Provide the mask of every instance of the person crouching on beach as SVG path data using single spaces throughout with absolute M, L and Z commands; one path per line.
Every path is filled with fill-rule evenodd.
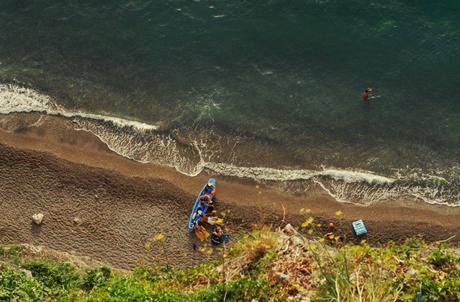
M 216 227 L 211 236 L 211 240 L 212 244 L 217 245 L 224 243 L 228 241 L 229 241 L 229 236 L 223 232 L 225 231 L 220 226 L 216 226 Z
M 209 213 L 213 212 L 215 208 L 214 206 L 214 202 L 213 197 L 212 197 L 209 195 L 203 195 L 201 196 L 200 197 L 200 203 L 207 207 L 207 213 Z
M 328 232 L 324 235 L 324 239 L 329 241 L 333 241 L 337 242 L 339 241 L 343 241 L 343 240 L 342 236 L 341 236 L 336 233 L 336 229 L 335 224 L 331 222 L 331 223 L 328 224 Z

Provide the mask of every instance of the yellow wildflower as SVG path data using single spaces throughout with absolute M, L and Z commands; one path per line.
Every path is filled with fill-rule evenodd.
M 154 242 L 155 241 L 163 241 L 165 239 L 165 235 L 161 233 L 158 234 L 153 237 Z
M 303 227 L 301 228 L 305 228 L 312 224 L 314 222 L 314 218 L 310 216 L 311 217 L 308 217 L 305 221 L 301 226 Z
M 308 209 L 302 208 L 299 210 L 300 214 L 301 214 L 305 215 L 311 212 L 311 209 Z
M 308 246 L 309 250 L 313 251 L 317 250 L 318 246 L 314 244 L 311 244 Z

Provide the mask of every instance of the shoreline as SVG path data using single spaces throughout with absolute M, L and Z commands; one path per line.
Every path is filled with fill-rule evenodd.
M 0 84 L 0 96 L 3 100 L 0 123 L 9 116 L 25 131 L 32 125 L 20 124 L 21 119 L 28 119 L 32 116 L 44 116 L 55 121 L 67 120 L 74 130 L 86 131 L 100 139 L 105 147 L 124 157 L 138 162 L 162 166 L 172 167 L 181 173 L 193 177 L 201 173 L 223 175 L 241 179 L 250 179 L 272 186 L 285 185 L 294 191 L 288 194 L 302 193 L 314 183 L 313 187 L 318 185 L 336 200 L 342 203 L 347 203 L 367 205 L 389 200 L 408 199 L 415 203 L 421 200 L 429 204 L 460 208 L 459 202 L 458 181 L 455 177 L 456 167 L 421 172 L 419 176 L 415 168 L 404 169 L 380 163 L 380 168 L 364 167 L 358 162 L 352 164 L 345 158 L 332 164 L 328 160 L 300 158 L 291 161 L 291 156 L 287 149 L 269 143 L 249 141 L 245 138 L 227 136 L 225 132 L 214 133 L 213 144 L 208 141 L 200 142 L 198 133 L 190 134 L 188 139 L 186 133 L 171 133 L 163 121 L 154 125 L 118 117 L 110 117 L 103 111 L 96 114 L 64 109 L 51 97 L 33 89 L 17 86 L 13 84 Z M 342 147 L 336 146 L 328 151 L 316 148 L 313 144 L 300 153 L 317 153 L 331 154 Z M 41 118 L 31 124 L 37 126 L 41 124 Z M 372 152 L 377 158 L 362 161 L 372 161 L 379 158 L 378 153 Z M 427 162 L 438 157 L 433 155 L 427 159 Z M 312 163 L 327 163 L 323 166 Z
M 8 131 L 0 130 L 0 145 L 9 154 L 21 154 L 20 163 L 29 164 L 36 160 L 52 165 L 59 175 L 70 176 L 74 174 L 88 175 L 89 179 L 98 180 L 99 174 L 105 181 L 99 185 L 110 191 L 118 192 L 118 188 L 112 186 L 116 183 L 130 183 L 130 193 L 125 200 L 125 193 L 120 191 L 113 198 L 107 193 L 108 214 L 128 208 L 132 215 L 143 217 L 140 211 L 145 208 L 162 221 L 159 227 L 168 229 L 168 223 L 162 219 L 163 215 L 161 211 L 172 211 L 168 208 L 172 203 L 174 213 L 181 213 L 172 223 L 177 224 L 171 230 L 174 240 L 186 240 L 187 244 L 175 248 L 187 249 L 188 257 L 192 257 L 194 261 L 174 260 L 186 264 L 200 260 L 191 249 L 188 235 L 180 224 L 187 218 L 193 199 L 209 176 L 204 171 L 194 178 L 179 173 L 172 168 L 140 163 L 123 157 L 113 152 L 92 133 L 72 129 L 72 122 L 63 118 L 30 113 L 27 117 L 33 126 L 18 130 L 13 127 Z M 334 221 L 345 233 L 350 233 L 349 221 L 363 218 L 369 230 L 368 242 L 377 244 L 389 241 L 402 241 L 408 237 L 422 235 L 429 241 L 443 240 L 455 235 L 451 242 L 460 243 L 460 209 L 423 203 L 411 203 L 403 201 L 362 206 L 338 202 L 318 187 L 302 195 L 288 195 L 273 188 L 262 186 L 251 180 L 218 176 L 218 193 L 222 209 L 230 210 L 227 220 L 235 234 L 261 221 L 276 225 L 283 221 L 300 225 L 303 219 L 299 214 L 300 208 L 310 208 L 312 214 L 321 222 Z M 137 246 L 128 260 L 117 263 L 116 258 L 122 255 L 123 251 L 118 250 L 108 256 L 110 262 L 125 268 L 132 267 L 143 250 L 143 245 L 152 233 L 142 229 L 154 227 L 154 224 L 145 216 L 135 230 L 123 230 L 124 234 L 129 237 L 130 232 L 143 234 L 135 237 Z M 165 193 L 170 201 L 163 204 L 157 209 L 151 209 L 152 205 L 149 196 L 156 195 L 158 199 Z M 29 227 L 24 230 L 24 237 L 17 236 L 18 243 L 28 243 L 35 238 Z M 78 187 L 79 194 L 85 195 L 85 190 L 78 181 L 89 182 L 74 176 L 69 181 L 70 185 Z M 79 204 L 78 194 L 69 189 L 67 201 L 63 201 L 63 205 L 67 210 L 66 202 Z M 79 253 L 89 253 L 91 257 L 99 252 L 88 247 L 78 249 L 78 245 L 73 245 Z M 89 199 L 86 205 L 79 210 L 82 216 L 87 211 L 94 211 L 91 207 L 94 201 Z M 19 170 L 4 161 L 4 168 L 9 169 L 12 178 Z M 33 191 L 15 193 L 28 198 L 35 195 Z M 344 213 L 343 218 L 338 219 L 334 214 L 338 209 Z M 51 178 L 55 182 L 56 175 L 44 175 L 43 179 Z M 66 248 L 66 245 L 52 244 L 52 248 Z M 42 171 L 36 168 L 32 173 L 39 175 Z M 97 259 L 102 261 L 105 257 L 103 252 Z M 10 233 L 10 241 L 14 239 L 14 233 Z M 88 183 L 88 190 L 91 191 L 92 185 Z M 94 188 L 92 194 L 101 188 Z M 108 244 L 103 239 L 100 244 Z M 0 233 L 4 230 L 0 224 Z M 7 199 L 0 202 L 9 203 Z M 54 204 L 47 203 L 48 208 Z
M 178 172 L 174 168 L 148 163 L 142 163 L 122 156 L 111 150 L 95 135 L 89 131 L 78 130 L 72 129 L 72 122 L 62 117 L 45 115 L 40 113 L 34 113 L 35 117 L 41 121 L 41 125 L 29 127 L 16 133 L 0 128 L 0 142 L 11 147 L 49 153 L 59 158 L 75 163 L 112 170 L 127 176 L 160 178 L 171 182 L 180 181 L 181 187 L 184 191 L 192 193 L 198 190 L 195 185 L 199 187 L 209 176 L 205 170 L 196 176 L 188 176 Z M 300 196 L 289 195 L 288 199 L 298 201 L 302 199 L 308 203 L 309 195 L 319 195 L 328 203 L 332 201 L 340 207 L 365 209 L 385 207 L 392 208 L 396 207 L 409 208 L 416 210 L 426 210 L 447 216 L 460 215 L 460 207 L 422 202 L 416 202 L 404 200 L 379 202 L 371 205 L 362 205 L 346 202 L 340 202 L 335 200 L 326 192 L 318 187 L 313 194 L 304 194 Z M 241 178 L 235 176 L 219 176 L 218 177 L 233 188 L 248 188 L 258 185 L 257 180 Z M 285 198 L 286 194 L 271 187 L 264 186 L 264 190 L 269 194 L 281 195 Z M 224 194 L 231 199 L 235 199 L 220 185 L 219 194 Z M 258 195 L 252 194 L 253 199 Z M 267 194 L 262 194 L 265 199 Z

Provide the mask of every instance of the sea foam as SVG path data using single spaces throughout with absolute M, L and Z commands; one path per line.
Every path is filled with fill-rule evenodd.
M 69 118 L 77 117 L 103 121 L 108 122 L 120 127 L 131 127 L 140 130 L 154 130 L 158 129 L 158 125 L 152 125 L 140 122 L 106 115 L 83 113 L 84 112 L 66 110 L 62 107 L 53 102 L 49 96 L 40 93 L 32 89 L 22 87 L 12 84 L 0 84 L 0 114 L 19 113 L 41 112 L 51 115 L 60 115 Z
M 242 178 L 250 178 L 256 180 L 280 181 L 309 180 L 315 177 L 329 177 L 335 180 L 341 180 L 347 182 L 366 182 L 371 184 L 380 183 L 391 183 L 395 181 L 394 179 L 376 175 L 371 172 L 331 169 L 325 169 L 321 171 L 310 170 L 304 169 L 305 170 L 278 169 L 262 167 L 244 167 L 221 163 L 207 163 L 206 168 L 227 176 L 234 176 Z

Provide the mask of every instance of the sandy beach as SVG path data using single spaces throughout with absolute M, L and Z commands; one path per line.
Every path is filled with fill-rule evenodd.
M 110 151 L 97 137 L 88 132 L 75 130 L 71 121 L 58 117 L 35 114 L 3 115 L 0 121 L 0 203 L 2 207 L 2 218 L 0 222 L 0 244 L 25 243 L 48 246 L 56 250 L 71 251 L 103 261 L 120 268 L 131 268 L 144 261 L 158 261 L 180 267 L 189 266 L 203 261 L 203 255 L 192 248 L 195 239 L 186 231 L 186 222 L 196 194 L 209 176 L 205 173 L 192 177 L 181 174 L 170 168 L 135 162 Z M 450 242 L 460 243 L 460 208 L 429 205 L 422 202 L 410 203 L 403 201 L 391 204 L 385 203 L 365 207 L 339 203 L 318 187 L 302 195 L 290 195 L 248 180 L 217 177 L 218 181 L 219 210 L 227 211 L 226 220 L 229 231 L 235 238 L 256 223 L 278 224 L 285 223 L 300 224 L 303 218 L 299 213 L 300 208 L 309 208 L 318 221 L 324 223 L 334 221 L 342 233 L 352 238 L 350 221 L 363 218 L 369 230 L 368 241 L 374 244 L 384 243 L 390 240 L 403 242 L 407 237 L 420 235 L 427 240 L 434 241 L 451 238 Z M 45 214 L 43 225 L 39 227 L 32 225 L 31 216 L 39 212 Z M 160 233 L 165 234 L 165 241 L 156 242 L 151 238 Z M 333 214 L 340 209 L 344 214 L 340 219 Z

